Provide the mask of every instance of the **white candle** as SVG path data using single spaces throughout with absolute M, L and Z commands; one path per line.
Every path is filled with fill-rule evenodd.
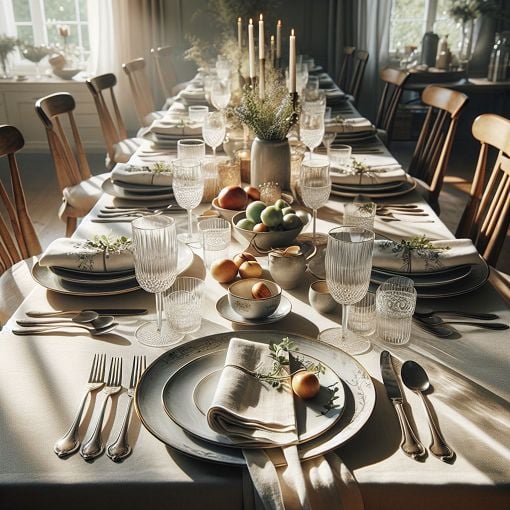
M 279 59 L 281 58 L 281 30 L 282 24 L 281 20 L 278 20 L 277 26 L 276 45 L 276 58 Z
M 274 35 L 271 35 L 270 40 L 270 57 L 271 65 L 274 66 L 275 64 L 275 39 Z
M 289 66 L 290 88 L 290 93 L 296 93 L 296 50 L 295 41 L 296 39 L 294 29 L 292 29 L 291 34 L 289 40 Z
M 242 47 L 242 18 L 240 17 L 239 16 L 237 21 L 238 35 L 238 47 L 241 51 Z
M 248 30 L 249 52 L 249 74 L 250 78 L 255 77 L 255 54 L 254 41 L 253 22 L 251 18 L 249 20 Z
M 261 60 L 265 58 L 265 50 L 264 31 L 264 25 L 263 16 L 264 15 L 260 14 L 259 25 L 259 59 Z

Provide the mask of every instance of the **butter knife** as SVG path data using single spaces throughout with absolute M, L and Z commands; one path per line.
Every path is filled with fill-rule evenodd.
M 393 366 L 391 354 L 386 350 L 381 353 L 380 360 L 380 365 L 382 377 L 386 392 L 394 407 L 399 421 L 402 433 L 402 441 L 400 445 L 405 454 L 415 459 L 417 459 L 425 455 L 426 451 L 424 447 L 417 438 L 407 418 L 403 405 L 403 399 L 400 387 L 398 382 L 396 373 Z
M 92 311 L 93 311 L 101 315 L 124 316 L 144 315 L 148 313 L 147 309 L 135 308 L 131 309 L 127 308 L 123 309 L 111 308 L 113 309 L 103 308 L 97 308 L 93 309 L 86 309 Z M 65 311 L 46 312 L 34 311 L 27 311 L 26 314 L 29 317 L 37 318 L 61 316 L 64 315 L 75 315 L 81 312 L 79 310 L 69 310 Z

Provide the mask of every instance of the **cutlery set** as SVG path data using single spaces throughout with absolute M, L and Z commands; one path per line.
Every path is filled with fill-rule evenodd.
M 104 453 L 105 447 L 102 436 L 102 429 L 107 403 L 112 397 L 122 391 L 122 372 L 123 362 L 122 357 L 113 357 L 110 362 L 108 375 L 105 381 L 106 359 L 106 354 L 96 354 L 93 359 L 85 394 L 80 403 L 75 417 L 69 429 L 54 445 L 54 452 L 61 458 L 67 457 L 74 453 L 80 448 L 80 455 L 87 461 L 91 461 Z M 131 455 L 132 449 L 129 445 L 127 435 L 132 407 L 132 401 L 136 385 L 146 368 L 146 356 L 134 356 L 133 358 L 130 381 L 127 393 L 129 400 L 118 436 L 107 448 L 107 456 L 116 463 Z M 103 398 L 93 431 L 80 447 L 79 430 L 81 419 L 88 397 L 90 393 L 102 389 Z
M 419 440 L 408 420 L 404 407 L 404 400 L 399 380 L 393 364 L 392 354 L 385 350 L 380 354 L 380 367 L 383 381 L 387 395 L 394 407 L 398 418 L 402 433 L 401 448 L 406 455 L 418 460 L 424 458 L 426 454 L 426 450 Z M 431 436 L 431 442 L 429 448 L 431 454 L 445 462 L 451 461 L 455 456 L 454 452 L 448 445 L 443 437 L 433 414 L 430 409 L 430 405 L 424 394 L 430 387 L 429 379 L 424 369 L 417 363 L 413 361 L 405 361 L 401 369 L 401 378 L 406 387 L 420 395 L 427 414 Z
M 429 217 L 428 213 L 414 204 L 381 204 L 377 205 L 376 216 L 382 221 L 388 222 L 395 221 L 411 221 L 414 223 L 433 223 L 433 220 L 421 219 L 416 220 L 409 217 Z
M 177 214 L 181 214 L 186 211 L 173 203 L 167 206 L 161 206 L 161 205 L 153 207 L 149 206 L 138 207 L 134 206 L 117 206 L 119 207 L 107 206 L 100 210 L 96 217 L 91 220 L 92 222 L 97 223 L 131 222 L 137 217 L 155 214 L 162 214 L 166 215 Z

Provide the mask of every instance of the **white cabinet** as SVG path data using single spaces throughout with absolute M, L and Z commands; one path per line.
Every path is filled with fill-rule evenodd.
M 44 78 L 40 80 L 28 81 L 0 80 L 0 124 L 11 124 L 18 128 L 22 133 L 25 139 L 25 150 L 36 152 L 43 150 L 49 150 L 45 131 L 41 121 L 35 110 L 35 103 L 37 99 L 56 92 L 69 92 L 76 100 L 75 118 L 81 138 L 86 150 L 96 152 L 107 152 L 104 142 L 97 112 L 91 95 L 84 81 L 72 80 L 62 80 L 58 78 Z

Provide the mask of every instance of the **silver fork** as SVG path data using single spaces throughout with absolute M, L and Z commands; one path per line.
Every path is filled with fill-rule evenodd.
M 88 440 L 82 444 L 80 451 L 81 456 L 86 460 L 91 460 L 101 455 L 104 451 L 104 444 L 101 435 L 104 416 L 107 402 L 111 396 L 119 392 L 122 388 L 121 384 L 122 378 L 122 357 L 115 357 L 111 360 L 107 382 L 107 383 L 103 390 L 105 397 L 103 401 L 94 431 Z
M 93 360 L 85 394 L 82 399 L 75 417 L 69 429 L 54 445 L 54 452 L 61 458 L 65 457 L 73 453 L 79 448 L 80 444 L 78 436 L 78 431 L 82 415 L 89 393 L 102 387 L 104 383 L 106 356 L 105 354 L 95 354 Z
M 136 386 L 146 368 L 146 356 L 135 356 L 133 359 L 132 368 L 129 387 L 127 394 L 129 399 L 123 422 L 117 438 L 113 443 L 108 446 L 107 451 L 107 456 L 115 462 L 120 462 L 131 454 L 132 450 L 128 443 L 128 439 L 127 435 L 132 406 L 133 397 L 134 395 Z

